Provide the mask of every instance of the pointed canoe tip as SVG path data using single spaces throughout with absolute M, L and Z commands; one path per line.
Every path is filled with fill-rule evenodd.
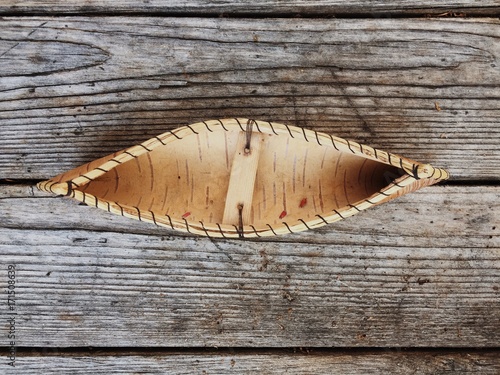
M 39 190 L 51 193 L 57 195 L 62 195 L 64 196 L 69 195 L 69 185 L 67 182 L 59 183 L 55 183 L 51 180 L 47 180 L 47 181 L 38 182 L 36 186 Z
M 65 196 L 69 195 L 68 183 L 60 183 L 51 187 L 51 191 L 56 194 Z
M 42 182 L 38 182 L 36 185 L 36 188 L 41 191 L 44 191 L 43 186 L 43 185 L 47 183 L 47 181 L 40 181 Z
M 433 176 L 435 169 L 434 167 L 429 164 L 421 164 L 417 166 L 416 174 L 419 179 L 425 178 L 429 178 Z
M 447 170 L 440 168 L 436 168 L 429 164 L 421 164 L 417 166 L 415 172 L 415 176 L 419 179 L 427 179 L 446 180 L 450 178 L 450 174 Z

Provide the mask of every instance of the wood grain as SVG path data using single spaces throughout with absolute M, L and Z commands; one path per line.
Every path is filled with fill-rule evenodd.
M 253 374 L 257 373 L 266 374 L 326 374 L 330 375 L 387 374 L 403 375 L 418 374 L 466 374 L 496 375 L 500 370 L 500 360 L 497 351 L 478 352 L 451 352 L 415 351 L 409 352 L 389 349 L 385 351 L 349 352 L 330 353 L 307 349 L 299 350 L 295 353 L 291 351 L 271 352 L 233 352 L 225 350 L 210 352 L 176 352 L 165 354 L 154 350 L 148 353 L 132 352 L 111 354 L 99 351 L 65 354 L 57 349 L 50 349 L 41 351 L 33 351 L 19 357 L 16 372 L 4 372 L 8 374 L 21 372 L 26 375 L 43 373 L 47 375 L 65 373 L 77 374 L 114 373 L 140 374 L 145 373 L 172 374 Z
M 91 207 L 75 205 L 71 200 L 44 196 L 28 187 L 3 186 L 0 201 L 0 258 L 3 264 L 15 264 L 17 268 L 18 345 L 30 347 L 201 347 L 208 346 L 273 347 L 497 347 L 500 337 L 500 239 L 499 235 L 500 191 L 498 187 L 432 187 L 358 215 L 356 220 L 346 220 L 319 230 L 264 240 L 213 240 L 202 237 L 180 236 L 170 231 L 111 215 Z
M 245 133 L 241 133 L 238 137 L 236 145 L 236 150 L 232 156 L 232 164 L 229 179 L 229 184 L 225 199 L 220 199 L 221 203 L 225 201 L 222 223 L 238 226 L 239 230 L 243 232 L 243 225 L 248 225 L 251 221 L 251 214 L 252 201 L 254 194 L 254 190 L 261 150 L 264 138 L 261 134 L 252 134 L 249 129 L 250 137 Z
M 0 178 L 46 178 L 182 125 L 208 119 L 240 116 L 284 123 L 326 132 L 447 168 L 456 180 L 498 180 L 500 162 L 499 101 L 500 65 L 499 21 L 495 19 L 250 19 L 106 17 L 72 17 L 64 18 L 34 17 L 10 18 L 1 19 L 0 76 Z
M 491 15 L 500 11 L 500 7 L 495 0 L 484 0 L 473 5 L 468 0 L 442 1 L 437 2 L 430 0 L 415 2 L 407 0 L 376 2 L 368 0 L 355 0 L 347 2 L 339 0 L 289 0 L 285 2 L 264 0 L 244 1 L 225 1 L 195 0 L 187 2 L 181 2 L 173 0 L 150 0 L 139 2 L 132 0 L 99 0 L 85 1 L 69 0 L 62 3 L 46 0 L 27 1 L 5 0 L 0 5 L 0 13 L 15 14 L 19 13 L 100 14 L 141 13 L 145 14 L 158 13 L 176 14 L 231 15 L 294 15 L 338 16 L 347 15 L 364 15 L 368 16 L 387 15 L 412 15 L 416 14 L 453 15 Z
M 500 340 L 500 189 L 498 185 L 500 150 L 499 114 L 500 54 L 499 2 L 492 0 L 422 1 L 312 0 L 268 1 L 146 0 L 25 1 L 5 0 L 0 3 L 0 288 L 6 288 L 8 263 L 17 265 L 17 368 L 6 366 L 8 346 L 6 329 L 0 330 L 0 374 L 178 373 L 459 374 L 500 374 L 498 347 Z M 454 178 L 467 183 L 433 187 L 321 229 L 283 237 L 248 241 L 207 239 L 177 233 L 42 194 L 27 185 L 5 185 L 5 179 L 45 179 L 177 127 L 201 120 L 238 117 L 261 119 L 323 131 L 450 169 Z M 5 302 L 0 307 L 0 319 L 7 328 Z M 437 18 L 407 18 L 424 15 L 441 16 Z

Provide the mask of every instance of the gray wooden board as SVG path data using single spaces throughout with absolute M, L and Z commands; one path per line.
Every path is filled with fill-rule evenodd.
M 48 196 L 25 186 L 2 186 L 0 197 L 0 286 L 7 287 L 7 265 L 16 265 L 17 346 L 40 347 L 292 347 L 496 347 L 500 338 L 500 188 L 493 186 L 462 187 L 452 186 L 431 187 L 367 211 L 345 221 L 314 231 L 262 240 L 215 240 L 181 234 L 77 204 L 72 200 Z M 2 322 L 7 318 L 6 303 L 0 307 Z M 1 346 L 5 346 L 7 336 L 4 331 L 0 338 Z
M 27 355 L 18 356 L 15 369 L 9 369 L 4 363 L 0 363 L 0 370 L 5 374 L 22 374 L 26 375 L 43 373 L 45 375 L 70 373 L 75 374 L 145 374 L 252 374 L 320 374 L 337 375 L 382 374 L 407 375 L 466 374 L 497 375 L 500 371 L 500 360 L 498 352 L 434 352 L 424 351 L 402 352 L 390 349 L 380 352 L 328 353 L 306 350 L 296 352 L 286 351 L 281 352 L 231 353 L 226 351 L 207 353 L 180 352 L 163 355 L 157 352 L 147 354 L 129 353 L 105 354 L 97 352 L 82 354 L 76 353 L 68 355 L 61 354 L 56 348 L 31 353 Z
M 500 160 L 499 100 L 500 96 L 500 28 L 498 19 L 244 19 L 111 17 L 4 17 L 0 22 L 0 178 L 47 178 L 96 158 L 135 144 L 169 129 L 201 120 L 239 116 L 288 123 L 330 133 L 450 169 L 453 178 L 468 180 L 498 180 Z
M 135 0 L 94 0 L 90 1 L 68 0 L 61 2 L 47 0 L 25 1 L 11 0 L 3 0 L 0 6 L 0 14 L 44 12 L 50 13 L 75 14 L 114 14 L 123 12 L 144 13 L 166 13 L 197 14 L 260 15 L 287 14 L 291 15 L 306 14 L 319 16 L 332 15 L 347 15 L 360 14 L 373 16 L 391 14 L 422 14 L 465 13 L 469 15 L 492 15 L 500 11 L 499 1 L 491 0 L 482 0 L 473 4 L 468 0 L 450 1 L 452 0 L 438 1 L 429 0 L 416 2 L 409 0 L 374 1 L 366 0 L 352 0 L 347 2 L 340 0 L 298 0 L 276 1 L 263 0 L 241 1 L 225 1 L 195 0 L 191 1 L 165 0 L 150 0 L 139 2 Z

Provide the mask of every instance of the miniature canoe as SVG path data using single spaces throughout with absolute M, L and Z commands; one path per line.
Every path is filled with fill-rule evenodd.
M 260 237 L 292 233 L 316 228 L 349 217 L 361 211 L 449 177 L 447 171 L 358 143 L 315 131 L 275 123 L 243 119 L 224 119 L 196 123 L 167 132 L 142 143 L 89 163 L 38 184 L 39 189 L 60 195 L 69 196 L 83 203 L 117 214 L 181 231 L 214 237 Z

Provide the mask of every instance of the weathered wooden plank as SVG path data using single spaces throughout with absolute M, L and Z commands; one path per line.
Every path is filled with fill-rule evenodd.
M 329 353 L 316 350 L 304 350 L 293 353 L 289 351 L 276 352 L 234 353 L 223 350 L 210 353 L 175 352 L 167 354 L 155 351 L 146 354 L 136 353 L 125 355 L 121 353 L 111 354 L 104 352 L 62 354 L 56 349 L 49 349 L 42 352 L 35 352 L 17 357 L 16 369 L 10 369 L 2 362 L 0 369 L 4 369 L 4 374 L 17 374 L 21 372 L 26 375 L 43 373 L 48 375 L 64 373 L 79 374 L 111 373 L 118 374 L 124 373 L 193 374 L 276 374 L 326 374 L 330 375 L 387 374 L 401 375 L 420 374 L 474 374 L 491 375 L 500 373 L 500 358 L 496 351 L 476 352 L 446 352 L 418 351 L 404 352 L 388 349 L 383 352 L 374 351 Z
M 180 236 L 176 233 L 113 215 L 60 198 L 33 196 L 28 188 L 2 186 L 0 248 L 3 285 L 7 285 L 7 266 L 12 263 L 16 268 L 17 345 L 43 347 L 162 346 L 167 347 L 226 346 L 255 347 L 351 347 L 435 347 L 497 347 L 500 336 L 500 239 L 499 235 L 500 189 L 492 186 L 468 187 L 432 187 L 362 213 L 354 220 L 346 220 L 319 230 L 259 241 L 215 240 L 202 237 Z M 7 311 L 1 309 L 3 321 Z M 7 336 L 2 334 L 3 346 Z
M 0 178 L 46 178 L 178 126 L 201 120 L 238 116 L 289 123 L 349 138 L 422 161 L 449 168 L 454 179 L 498 179 L 500 162 L 499 101 L 500 68 L 497 62 L 500 52 L 498 19 L 377 19 L 373 20 L 297 19 L 238 19 L 110 17 L 86 18 L 23 17 L 1 19 L 0 62 Z
M 366 0 L 352 0 L 348 2 L 337 0 L 326 0 L 306 1 L 302 0 L 276 1 L 263 0 L 247 1 L 223 1 L 195 0 L 187 2 L 152 0 L 139 3 L 133 0 L 121 0 L 117 1 L 105 0 L 84 1 L 70 0 L 63 3 L 46 0 L 28 1 L 4 0 L 0 6 L 0 14 L 38 13 L 81 14 L 154 13 L 187 14 L 216 14 L 239 15 L 312 15 L 320 16 L 343 15 L 360 15 L 375 16 L 380 15 L 443 14 L 492 15 L 500 12 L 500 7 L 495 0 L 483 0 L 479 3 L 472 5 L 469 0 L 441 1 L 437 2 L 431 0 L 415 2 L 404 0 L 377 2 Z

